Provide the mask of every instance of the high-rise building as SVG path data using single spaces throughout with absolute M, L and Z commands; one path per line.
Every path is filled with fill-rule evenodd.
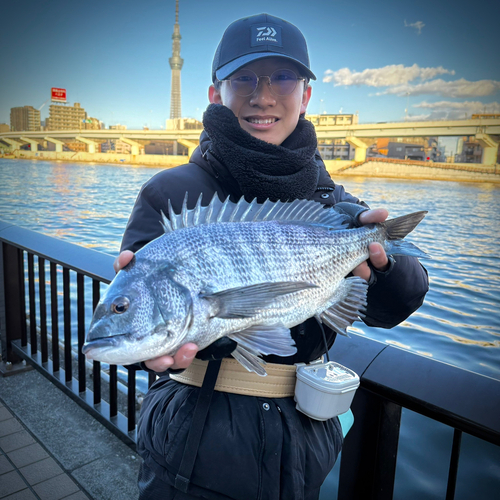
M 61 130 L 78 130 L 85 129 L 85 121 L 87 117 L 87 114 L 84 109 L 80 105 L 79 103 L 74 103 L 74 106 L 50 105 L 49 110 L 49 116 L 46 120 L 46 130 L 50 131 Z
M 40 111 L 36 109 L 31 106 L 25 106 L 23 107 L 19 107 L 11 108 L 10 119 L 11 131 L 40 131 Z
M 178 0 L 176 0 L 176 10 L 174 30 L 172 37 L 173 41 L 172 48 L 172 57 L 168 59 L 171 69 L 171 91 L 170 114 L 170 119 L 174 119 L 181 118 L 181 71 L 183 64 L 183 60 L 180 56 L 180 42 L 181 38 L 178 20 L 179 9 Z

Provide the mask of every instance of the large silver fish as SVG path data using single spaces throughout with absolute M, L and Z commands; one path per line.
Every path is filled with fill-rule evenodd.
M 359 264 L 368 258 L 368 246 L 372 241 L 381 243 L 388 254 L 426 256 L 416 246 L 402 240 L 425 216 L 426 212 L 418 212 L 377 224 L 346 230 L 345 216 L 314 201 L 249 203 L 242 199 L 237 204 L 227 201 L 223 203 L 215 196 L 208 207 L 201 207 L 201 195 L 195 208 L 188 211 L 185 200 L 181 213 L 176 215 L 169 205 L 169 218 L 163 217 L 164 234 L 138 251 L 130 264 L 119 272 L 97 306 L 83 349 L 88 358 L 114 364 L 130 364 L 167 354 L 172 355 L 184 344 L 192 341 L 202 349 L 225 335 L 239 344 L 232 356 L 248 369 L 262 375 L 266 374 L 262 355 L 290 356 L 297 352 L 289 329 L 314 316 L 341 334 L 360 316 L 366 304 L 367 283 L 359 277 L 345 277 Z

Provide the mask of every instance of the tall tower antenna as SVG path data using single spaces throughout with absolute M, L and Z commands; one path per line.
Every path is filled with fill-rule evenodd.
M 170 119 L 174 119 L 181 118 L 181 71 L 183 64 L 183 60 L 180 56 L 180 39 L 181 41 L 180 29 L 178 21 L 179 9 L 179 0 L 176 0 L 176 9 L 174 31 L 172 37 L 173 42 L 172 45 L 172 57 L 168 59 L 171 69 L 171 92 L 170 115 Z

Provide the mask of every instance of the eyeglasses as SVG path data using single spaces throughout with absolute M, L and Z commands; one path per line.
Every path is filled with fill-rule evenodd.
M 252 70 L 241 70 L 237 72 L 224 81 L 229 81 L 232 90 L 238 95 L 242 97 L 247 97 L 254 93 L 258 87 L 260 79 L 264 78 L 268 78 L 268 84 L 272 93 L 277 96 L 283 96 L 290 95 L 295 90 L 298 81 L 305 81 L 305 78 L 299 78 L 292 70 L 284 69 L 278 69 L 269 76 L 265 75 L 257 76 Z

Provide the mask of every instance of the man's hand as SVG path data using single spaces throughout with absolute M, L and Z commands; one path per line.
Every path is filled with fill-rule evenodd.
M 198 351 L 198 347 L 193 343 L 184 344 L 173 357 L 168 355 L 162 356 L 149 360 L 145 361 L 145 365 L 151 370 L 158 372 L 162 372 L 168 369 L 182 369 L 186 368 L 190 365 Z M 134 253 L 126 249 L 125 251 L 121 252 L 114 262 L 113 266 L 116 273 L 117 272 L 124 267 L 134 258 Z
M 369 259 L 373 267 L 383 272 L 388 267 L 389 263 L 387 256 L 382 246 L 378 243 L 371 243 L 369 246 Z M 368 210 L 359 215 L 359 222 L 363 225 L 374 223 L 379 223 L 385 221 L 388 216 L 388 211 L 385 209 L 375 209 L 373 210 Z M 356 267 L 352 272 L 353 275 L 358 276 L 364 279 L 368 282 L 371 276 L 371 270 L 366 261 Z
M 151 370 L 158 372 L 162 372 L 168 369 L 174 369 L 174 370 L 187 368 L 190 365 L 198 351 L 198 347 L 193 343 L 188 343 L 179 348 L 178 352 L 173 356 L 160 356 L 160 357 L 145 361 L 145 365 Z

